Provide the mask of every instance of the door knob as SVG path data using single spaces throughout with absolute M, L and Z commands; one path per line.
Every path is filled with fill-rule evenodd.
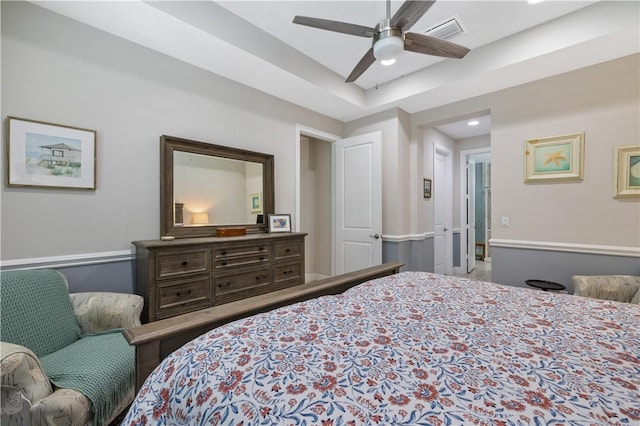
M 368 236 L 375 239 L 379 239 L 380 237 L 380 235 L 376 233 L 377 234 L 371 235 Z

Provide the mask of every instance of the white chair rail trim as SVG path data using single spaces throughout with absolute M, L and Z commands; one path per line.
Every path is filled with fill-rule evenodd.
M 135 260 L 135 252 L 128 251 L 118 251 L 80 254 L 48 257 L 7 260 L 0 261 L 0 269 L 36 269 L 92 265 L 97 264 L 114 263 Z
M 418 234 L 394 235 L 382 235 L 382 240 L 385 242 L 399 242 L 414 241 L 418 241 L 433 237 L 435 233 L 431 232 L 427 232 Z
M 489 243 L 492 248 L 498 247 L 503 248 L 509 248 L 566 252 L 592 254 L 629 257 L 640 257 L 640 247 L 615 246 L 603 245 L 579 244 L 570 243 L 548 242 L 519 240 L 497 239 L 491 239 Z

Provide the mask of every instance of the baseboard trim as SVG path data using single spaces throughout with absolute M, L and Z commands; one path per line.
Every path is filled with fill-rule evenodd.
M 0 269 L 37 269 L 52 268 L 69 267 L 122 262 L 130 261 L 135 259 L 135 254 L 131 251 L 114 251 L 112 252 L 89 253 L 74 255 L 34 258 L 21 259 L 0 261 Z
M 489 243 L 491 247 L 524 249 L 550 251 L 592 254 L 629 257 L 640 257 L 640 247 L 635 247 L 599 245 L 578 244 L 568 243 L 546 242 L 519 240 L 495 239 L 491 239 Z
M 331 277 L 329 276 L 317 273 L 306 273 L 305 276 L 305 283 L 326 279 Z

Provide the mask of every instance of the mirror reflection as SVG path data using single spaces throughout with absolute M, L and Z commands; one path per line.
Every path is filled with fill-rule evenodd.
M 174 226 L 179 227 L 194 227 L 210 225 L 225 225 L 261 223 L 258 219 L 263 217 L 262 195 L 263 181 L 263 164 L 175 150 L 173 154 L 174 174 Z
M 163 135 L 160 139 L 160 235 L 178 238 L 207 237 L 218 236 L 221 228 L 232 226 L 243 228 L 247 234 L 267 232 L 265 217 L 274 213 L 274 159 L 273 155 Z

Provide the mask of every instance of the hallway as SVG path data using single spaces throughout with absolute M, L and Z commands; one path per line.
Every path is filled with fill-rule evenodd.
M 454 274 L 457 276 L 470 278 L 485 281 L 491 282 L 491 262 L 475 261 L 476 267 L 472 272 L 465 274 Z

